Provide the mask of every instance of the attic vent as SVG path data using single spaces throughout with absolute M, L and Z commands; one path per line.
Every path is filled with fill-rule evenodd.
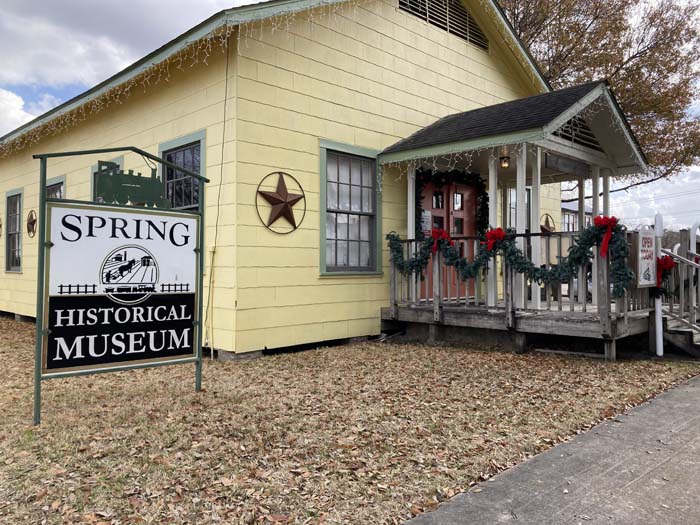
M 484 50 L 488 50 L 488 39 L 474 19 L 467 11 L 460 0 L 399 0 L 399 9 L 406 11 L 433 25 L 438 27 L 475 45 Z
M 555 135 L 581 146 L 587 147 L 602 152 L 604 152 L 599 142 L 590 128 L 582 117 L 576 116 L 570 120 L 558 130 L 553 133 Z

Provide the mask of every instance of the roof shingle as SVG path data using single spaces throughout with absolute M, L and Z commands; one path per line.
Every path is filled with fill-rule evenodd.
M 562 113 L 598 86 L 605 83 L 603 80 L 589 83 L 469 111 L 446 116 L 388 147 L 382 153 L 392 153 L 461 141 L 544 127 Z

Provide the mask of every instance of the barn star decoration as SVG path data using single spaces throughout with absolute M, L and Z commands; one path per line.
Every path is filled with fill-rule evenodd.
M 285 180 L 284 174 L 279 173 L 278 176 L 277 188 L 275 192 L 269 191 L 258 190 L 258 194 L 271 205 L 270 215 L 266 226 L 269 227 L 282 217 L 286 219 L 295 230 L 297 226 L 292 207 L 305 197 L 303 194 L 295 194 L 289 193 Z

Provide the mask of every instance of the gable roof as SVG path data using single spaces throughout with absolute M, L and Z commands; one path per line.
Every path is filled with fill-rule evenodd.
M 348 0 L 269 0 L 220 11 L 101 83 L 41 115 L 33 120 L 0 137 L 0 147 L 19 138 L 23 135 L 105 94 L 114 88 L 136 77 L 154 65 L 163 61 L 214 31 L 225 25 L 238 25 L 265 19 L 276 15 L 289 14 L 332 4 L 342 3 Z M 519 38 L 496 0 L 487 0 L 486 4 L 494 11 L 510 37 L 516 42 L 521 61 L 527 65 L 541 84 L 542 89 L 549 91 L 551 87 L 524 44 Z
M 648 167 L 648 161 L 636 137 L 612 92 L 606 79 L 572 87 L 446 116 L 388 147 L 379 156 L 381 163 L 395 162 L 516 143 L 542 140 L 558 130 L 597 99 L 602 98 L 611 118 L 616 121 L 619 140 L 616 144 L 624 144 L 633 163 L 618 167 L 630 168 L 635 166 L 643 170 Z
M 465 112 L 448 115 L 425 127 L 385 149 L 382 154 L 392 153 L 441 144 L 492 136 L 544 127 L 603 82 L 593 82 L 586 84 L 481 108 Z

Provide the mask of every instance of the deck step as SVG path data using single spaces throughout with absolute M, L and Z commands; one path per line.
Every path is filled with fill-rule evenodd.
M 694 357 L 700 357 L 700 334 L 691 329 L 684 327 L 681 328 L 679 323 L 680 326 L 669 326 L 664 332 L 664 341 L 670 344 L 676 348 Z

